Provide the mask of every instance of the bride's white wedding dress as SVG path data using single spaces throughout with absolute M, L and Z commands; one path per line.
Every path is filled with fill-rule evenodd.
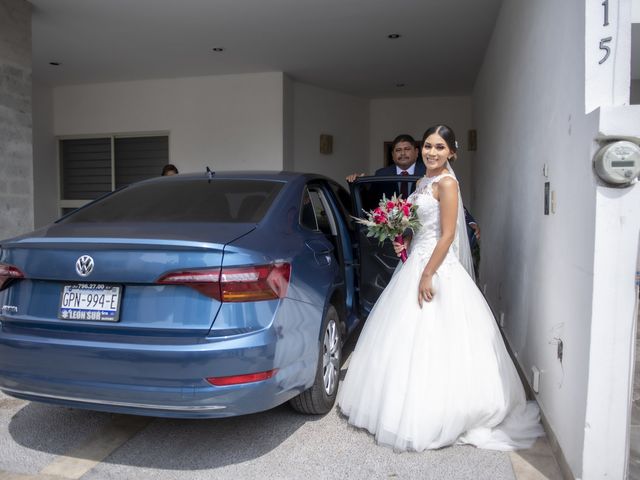
M 373 434 L 378 442 L 398 450 L 416 450 L 433 449 L 455 444 L 471 444 L 481 448 L 508 450 L 530 447 L 543 430 L 539 422 L 539 411 L 535 402 L 527 402 L 522 384 L 504 344 L 490 308 L 470 276 L 460 263 L 453 245 L 434 277 L 435 296 L 431 302 L 424 302 L 421 309 L 418 303 L 418 286 L 420 278 L 440 235 L 440 218 L 439 203 L 433 196 L 431 186 L 446 174 L 431 178 L 424 177 L 417 192 L 409 200 L 418 205 L 418 214 L 422 226 L 412 240 L 407 262 L 397 270 L 368 317 L 350 361 L 346 377 L 338 393 L 339 408 L 351 424 L 366 429 Z

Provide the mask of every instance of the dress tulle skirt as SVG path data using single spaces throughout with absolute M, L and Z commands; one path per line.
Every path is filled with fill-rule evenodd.
M 539 411 L 535 402 L 527 402 L 521 381 L 509 356 L 491 311 L 472 279 L 458 262 L 449 258 L 440 267 L 434 284 L 437 289 L 433 300 L 420 308 L 417 301 L 418 283 L 427 259 L 420 255 L 410 255 L 406 263 L 398 269 L 376 304 L 366 322 L 351 358 L 346 377 L 338 394 L 339 408 L 351 424 L 371 432 L 379 443 L 400 450 L 415 450 L 434 449 L 454 444 L 469 444 L 488 449 L 509 450 L 530 447 L 543 432 L 539 419 Z

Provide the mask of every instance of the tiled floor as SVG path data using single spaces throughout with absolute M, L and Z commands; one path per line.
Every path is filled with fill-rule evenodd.
M 531 449 L 515 451 L 510 453 L 510 458 L 514 471 L 515 476 L 517 480 L 562 480 L 562 476 L 559 468 L 546 437 L 541 437 L 534 445 Z

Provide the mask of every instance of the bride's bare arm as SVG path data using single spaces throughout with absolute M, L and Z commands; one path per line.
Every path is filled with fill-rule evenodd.
M 434 188 L 434 196 L 440 203 L 440 213 L 441 235 L 427 264 L 424 269 L 419 284 L 418 301 L 421 308 L 423 301 L 431 301 L 434 294 L 432 287 L 432 278 L 443 261 L 454 239 L 457 220 L 458 200 L 458 185 L 456 181 L 450 177 L 443 177 L 437 184 L 437 193 Z

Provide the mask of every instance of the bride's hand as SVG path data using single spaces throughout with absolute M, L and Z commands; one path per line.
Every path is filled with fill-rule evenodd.
M 432 300 L 435 293 L 433 289 L 432 280 L 433 277 L 429 274 L 423 273 L 420 280 L 419 284 L 418 301 L 420 308 L 422 308 L 423 301 L 429 302 Z
M 405 244 L 401 244 L 395 241 L 392 242 L 394 250 L 397 256 L 400 256 L 403 250 L 406 250 L 406 246 Z
M 408 250 L 408 248 L 410 243 L 410 239 L 409 238 L 405 238 L 403 239 L 404 243 L 402 244 L 399 243 L 394 241 L 392 242 L 394 250 L 397 256 L 400 256 L 403 250 Z

